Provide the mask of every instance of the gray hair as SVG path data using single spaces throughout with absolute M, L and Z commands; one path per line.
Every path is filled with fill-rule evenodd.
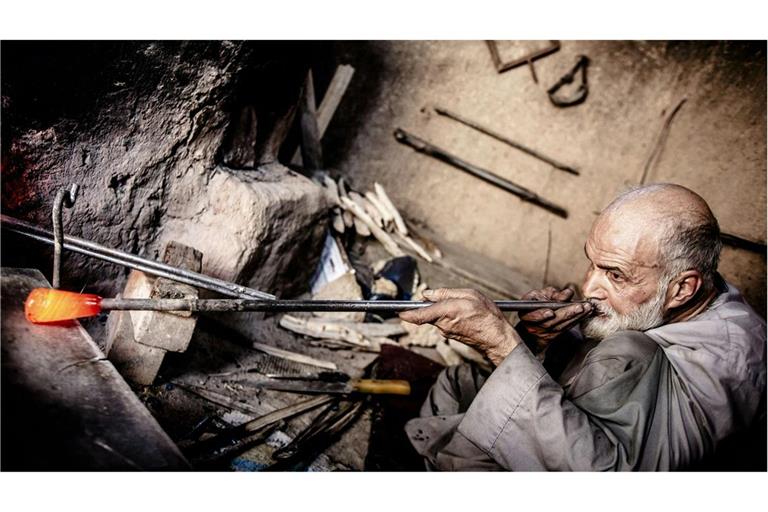
M 715 280 L 722 247 L 719 224 L 704 200 L 690 190 L 675 184 L 662 183 L 636 187 L 620 195 L 603 212 L 611 212 L 618 209 L 621 205 L 652 194 L 673 189 L 683 190 L 700 200 L 702 208 L 681 208 L 663 218 L 662 232 L 660 247 L 665 264 L 664 275 L 665 279 L 670 279 L 687 270 L 695 269 L 701 273 L 707 285 L 712 285 Z

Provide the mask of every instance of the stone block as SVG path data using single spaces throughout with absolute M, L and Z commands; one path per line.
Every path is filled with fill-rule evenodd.
M 105 352 L 116 367 L 119 366 L 113 358 L 112 350 L 115 345 L 116 340 L 120 339 L 121 344 L 128 343 L 124 340 L 129 340 L 134 343 L 133 325 L 130 321 L 130 313 L 126 311 L 110 311 L 108 318 L 106 336 Z M 140 271 L 132 270 L 129 274 L 123 293 L 118 295 L 127 298 L 145 298 L 149 297 L 152 287 L 152 282 L 149 276 Z
M 196 324 L 196 316 L 189 312 L 130 311 L 135 342 L 169 351 L 182 352 L 186 350 L 193 335 Z M 184 298 L 195 299 L 199 297 L 197 291 L 194 287 L 162 278 L 155 278 L 144 275 L 143 279 L 138 276 L 131 289 L 126 287 L 126 297 L 133 297 L 132 293 L 141 293 L 135 298 L 146 297 L 159 299 L 170 298 Z M 170 265 L 188 270 L 199 271 L 201 266 L 202 254 L 194 249 L 172 241 L 167 244 L 163 260 Z M 147 284 L 151 285 L 147 296 Z
M 202 272 L 215 277 L 242 284 L 284 297 L 295 296 L 309 289 L 309 282 L 321 253 L 329 208 L 328 200 L 321 186 L 275 162 L 252 170 L 234 170 L 220 166 L 198 183 L 189 182 L 186 194 L 178 193 L 179 200 L 170 205 L 160 242 L 172 240 L 195 247 L 204 253 Z
M 129 311 L 111 311 L 107 324 L 108 352 L 108 358 L 123 377 L 132 382 L 143 385 L 150 385 L 154 381 L 164 358 L 166 351 L 162 349 L 153 347 L 138 343 L 134 339 L 131 319 Z
M 187 348 L 194 332 L 197 317 L 188 312 L 175 313 L 152 311 L 112 311 L 108 318 L 106 350 L 109 358 L 124 377 L 136 383 L 147 385 L 153 382 L 167 351 L 183 352 Z M 156 278 L 134 269 L 129 275 L 122 297 L 128 298 L 197 298 L 197 290 L 193 287 L 162 278 Z M 202 253 L 191 248 L 174 242 L 169 242 L 166 247 L 163 260 L 176 267 L 199 271 L 202 260 Z

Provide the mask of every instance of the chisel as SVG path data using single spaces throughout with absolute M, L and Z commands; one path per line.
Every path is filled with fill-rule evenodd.
M 409 395 L 411 391 L 409 382 L 404 380 L 354 379 L 344 382 L 330 382 L 321 380 L 285 379 L 275 379 L 259 376 L 247 377 L 249 378 L 234 379 L 237 383 L 260 388 L 308 394 L 349 394 L 353 393 L 403 395 Z

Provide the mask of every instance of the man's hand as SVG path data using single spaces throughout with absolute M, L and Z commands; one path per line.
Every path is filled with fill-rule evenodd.
M 520 323 L 518 327 L 524 329 L 530 336 L 536 340 L 539 349 L 543 350 L 552 340 L 592 312 L 592 304 L 576 304 L 555 310 L 549 309 L 539 309 L 520 315 Z M 574 291 L 568 287 L 559 291 L 552 286 L 541 290 L 533 290 L 525 294 L 521 299 L 526 300 L 561 301 L 568 301 L 573 297 Z
M 422 309 L 418 309 L 401 312 L 398 316 L 404 321 L 417 324 L 434 324 L 444 336 L 462 342 L 484 353 L 497 367 L 511 351 L 522 341 L 517 333 L 494 303 L 478 292 L 470 289 L 438 289 L 423 291 L 423 296 L 435 304 Z

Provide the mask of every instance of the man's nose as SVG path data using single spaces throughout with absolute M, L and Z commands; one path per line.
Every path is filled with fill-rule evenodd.
M 582 296 L 586 298 L 593 298 L 602 300 L 607 298 L 604 286 L 602 285 L 600 277 L 601 273 L 591 269 L 587 271 L 584 282 L 582 285 Z

